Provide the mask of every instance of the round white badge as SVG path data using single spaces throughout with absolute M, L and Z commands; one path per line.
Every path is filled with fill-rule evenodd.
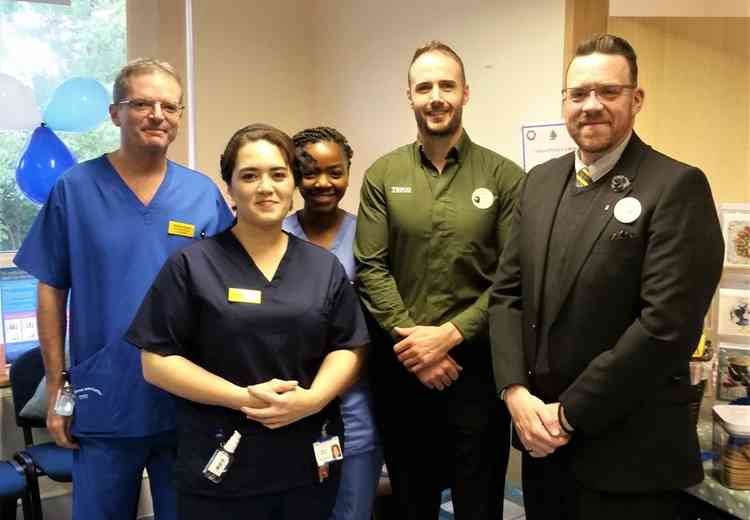
M 493 205 L 494 201 L 494 195 L 489 189 L 485 188 L 479 188 L 474 190 L 471 196 L 472 202 L 477 208 L 482 209 L 487 209 Z
M 620 222 L 624 224 L 628 224 L 633 222 L 640 216 L 642 209 L 641 203 L 636 199 L 632 197 L 625 197 L 616 203 L 614 210 L 614 217 Z

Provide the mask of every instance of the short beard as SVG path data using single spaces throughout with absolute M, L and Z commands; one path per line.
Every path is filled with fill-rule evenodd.
M 418 128 L 421 135 L 436 137 L 447 137 L 455 134 L 461 126 L 462 122 L 462 107 L 458 107 L 454 111 L 447 125 L 443 128 L 436 130 L 430 128 L 426 118 L 420 113 L 416 111 L 414 113 Z

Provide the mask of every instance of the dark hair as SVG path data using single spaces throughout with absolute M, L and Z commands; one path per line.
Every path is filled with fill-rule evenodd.
M 113 89 L 113 101 L 115 105 L 129 96 L 130 83 L 131 77 L 147 74 L 160 73 L 170 77 L 178 83 L 181 92 L 179 102 L 182 103 L 182 84 L 181 77 L 170 63 L 150 58 L 138 58 L 126 64 L 119 72 L 114 80 Z
M 410 74 L 412 66 L 417 59 L 424 54 L 431 52 L 440 52 L 450 57 L 456 61 L 460 67 L 462 82 L 466 85 L 466 79 L 464 65 L 462 60 L 458 54 L 449 46 L 446 44 L 436 40 L 433 40 L 428 42 L 424 45 L 416 49 L 416 50 L 410 63 L 407 75 L 408 82 L 410 85 L 411 79 Z
M 580 43 L 577 47 L 571 62 L 577 57 L 582 56 L 586 56 L 597 53 L 612 55 L 618 55 L 624 57 L 629 66 L 631 84 L 637 85 L 638 81 L 638 70 L 636 53 L 631 45 L 624 38 L 609 34 L 598 34 Z
M 249 142 L 266 141 L 276 146 L 284 157 L 293 175 L 295 185 L 299 184 L 301 177 L 295 155 L 295 148 L 292 140 L 285 132 L 266 124 L 257 123 L 243 127 L 234 133 L 227 144 L 224 152 L 220 158 L 220 169 L 222 178 L 229 186 L 235 166 L 238 152 L 242 146 Z
M 351 165 L 351 160 L 353 156 L 353 151 L 345 136 L 334 128 L 322 126 L 305 129 L 297 133 L 292 137 L 295 147 L 298 164 L 302 175 L 315 169 L 316 163 L 315 159 L 304 149 L 307 145 L 323 142 L 332 142 L 340 146 L 346 157 L 347 161 L 347 170 Z

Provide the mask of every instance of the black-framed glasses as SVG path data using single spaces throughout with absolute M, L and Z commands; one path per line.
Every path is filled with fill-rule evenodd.
M 575 103 L 579 103 L 585 101 L 589 97 L 592 90 L 600 101 L 613 101 L 619 98 L 625 90 L 637 88 L 637 85 L 627 84 L 604 84 L 593 86 L 564 88 L 561 92 L 563 99 Z
M 127 105 L 132 110 L 138 113 L 144 114 L 150 112 L 155 111 L 157 104 L 165 116 L 172 117 L 179 117 L 184 109 L 184 105 L 180 105 L 173 102 L 140 98 L 135 98 L 131 99 L 127 98 L 117 103 Z

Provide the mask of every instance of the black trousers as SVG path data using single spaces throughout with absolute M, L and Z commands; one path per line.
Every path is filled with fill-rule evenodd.
M 674 520 L 679 518 L 680 490 L 648 493 L 619 493 L 600 491 L 588 488 L 576 480 L 571 469 L 571 451 L 562 447 L 550 456 L 538 459 L 523 453 L 523 484 L 524 502 L 527 520 L 633 520 Z M 601 471 L 606 471 L 606 467 L 603 463 Z
M 426 431 L 420 440 L 403 429 L 400 434 L 389 428 L 390 434 L 384 434 L 385 459 L 389 472 L 395 505 L 399 519 L 420 520 L 434 520 L 438 518 L 442 489 L 451 488 L 455 520 L 489 520 L 502 519 L 502 512 L 505 474 L 508 457 L 508 435 L 509 419 L 504 407 L 499 406 L 494 410 L 488 410 L 488 422 L 480 427 L 455 424 L 449 420 L 434 422 L 432 434 Z M 414 449 L 416 443 L 421 445 Z
M 332 471 L 330 477 L 320 484 L 295 488 L 281 492 L 239 498 L 225 499 L 182 493 L 178 493 L 178 519 L 184 520 L 328 520 L 333 509 L 340 479 L 340 471 Z
M 394 358 L 391 342 L 385 345 L 375 343 L 372 348 L 377 353 L 371 366 L 375 409 L 393 492 L 394 506 L 398 520 L 434 520 L 438 518 L 442 489 L 451 488 L 455 520 L 502 520 L 504 484 L 510 445 L 510 417 L 505 404 L 496 397 L 489 356 L 489 345 L 465 345 L 466 351 L 475 356 L 472 360 L 457 360 L 465 368 L 457 381 L 443 391 L 427 389 Z

